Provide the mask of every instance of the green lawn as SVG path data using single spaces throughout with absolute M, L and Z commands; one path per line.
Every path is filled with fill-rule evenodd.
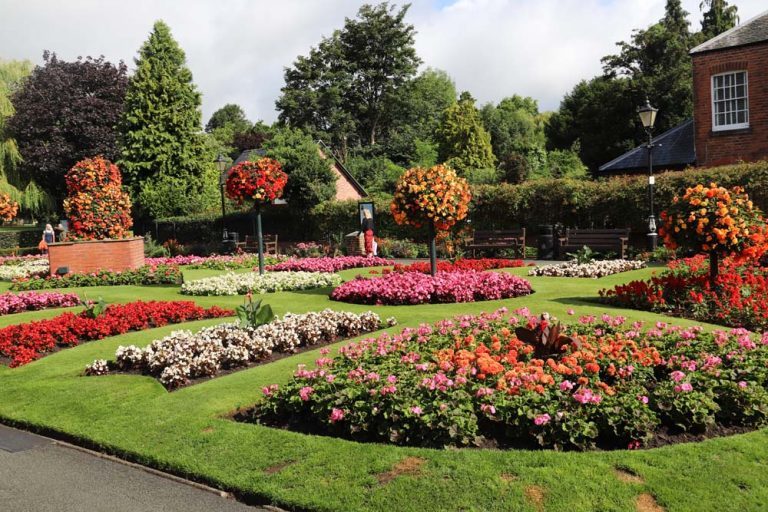
M 19 369 L 0 368 L 0 419 L 68 436 L 111 453 L 234 491 L 251 501 L 302 510 L 473 511 L 635 511 L 637 497 L 646 493 L 654 497 L 659 506 L 671 511 L 731 511 L 764 510 L 768 499 L 768 430 L 693 444 L 681 444 L 654 450 L 576 453 L 558 453 L 549 451 L 439 450 L 405 448 L 311 436 L 230 421 L 222 417 L 235 408 L 259 401 L 262 385 L 287 381 L 297 363 L 311 363 L 318 355 L 315 350 L 170 393 L 152 378 L 123 375 L 81 378 L 82 368 L 95 358 L 111 358 L 118 344 L 144 344 L 179 327 L 172 326 L 111 338 L 62 351 Z M 567 321 L 567 309 L 574 308 L 578 314 L 620 313 L 633 320 L 671 320 L 656 314 L 608 308 L 594 302 L 598 289 L 649 276 L 652 270 L 646 269 L 600 279 L 530 278 L 536 294 L 518 299 L 470 304 L 372 308 L 383 317 L 395 316 L 402 326 L 434 321 L 457 314 L 527 306 L 534 312 L 547 311 Z M 264 295 L 277 313 L 310 311 L 328 308 L 361 311 L 371 308 L 330 302 L 327 289 Z M 91 298 L 104 297 L 108 302 L 185 299 L 175 287 L 106 287 L 73 290 Z M 0 317 L 0 325 L 54 316 L 60 309 Z M 195 297 L 200 305 L 237 306 L 243 297 Z M 416 468 L 384 483 L 379 478 L 408 457 Z M 634 483 L 618 479 L 615 468 L 623 467 L 640 476 Z M 185 272 L 186 280 L 221 273 L 202 270 Z M 216 319 L 184 324 L 185 329 L 214 324 Z M 368 270 L 341 272 L 347 278 Z M 675 323 L 687 325 L 691 322 L 673 319 Z M 522 276 L 527 269 L 513 269 Z

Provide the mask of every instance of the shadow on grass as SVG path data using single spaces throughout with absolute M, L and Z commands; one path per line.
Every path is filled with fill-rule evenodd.
M 579 305 L 602 306 L 608 306 L 597 297 L 561 297 L 563 298 L 549 299 L 554 302 L 570 305 Z
M 286 291 L 285 293 L 293 294 L 310 295 L 322 295 L 329 296 L 335 287 L 325 287 L 323 288 L 315 288 L 303 290 L 298 290 Z

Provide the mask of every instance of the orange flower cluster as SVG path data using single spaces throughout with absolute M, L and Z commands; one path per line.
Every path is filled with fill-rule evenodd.
M 490 346 L 476 340 L 474 336 L 456 337 L 453 348 L 439 350 L 436 355 L 438 366 L 444 369 L 462 370 L 465 375 L 474 373 L 477 380 L 495 380 L 495 388 L 510 394 L 517 394 L 522 390 L 544 393 L 546 389 L 565 379 L 570 379 L 580 386 L 594 385 L 609 395 L 616 393 L 610 384 L 621 378 L 619 369 L 630 365 L 648 367 L 662 364 L 663 360 L 656 347 L 650 345 L 640 346 L 634 341 L 625 337 L 621 332 L 607 336 L 575 336 L 576 343 L 567 346 L 562 354 L 545 360 L 532 357 L 535 348 L 519 339 L 510 329 L 503 328 L 491 337 Z
M 133 223 L 130 213 L 131 203 L 129 196 L 123 191 L 121 174 L 117 166 L 101 156 L 79 161 L 65 176 L 68 196 L 64 201 L 64 210 L 70 221 L 70 230 L 68 234 L 69 238 L 90 240 L 97 239 L 123 238 Z
M 268 203 L 282 196 L 283 191 L 288 179 L 279 162 L 271 158 L 264 157 L 255 162 L 246 161 L 234 166 L 229 170 L 226 182 L 226 193 L 229 198 L 241 204 L 247 201 L 253 201 L 256 206 Z
M 17 202 L 13 201 L 9 195 L 5 193 L 0 193 L 0 219 L 7 221 L 11 221 L 18 214 L 19 206 Z
M 734 255 L 738 258 L 749 259 L 757 258 L 765 251 L 768 232 L 761 212 L 753 203 L 741 187 L 735 187 L 729 190 L 712 182 L 708 187 L 701 185 L 687 189 L 682 198 L 676 196 L 668 210 L 661 213 L 663 224 L 660 232 L 666 247 L 673 249 L 684 247 L 700 252 Z
M 447 230 L 467 216 L 471 194 L 469 186 L 466 180 L 458 176 L 454 170 L 443 165 L 438 165 L 427 169 L 418 167 L 407 170 L 398 180 L 394 196 L 390 208 L 395 221 L 402 225 L 407 224 L 416 227 L 432 224 L 437 231 Z

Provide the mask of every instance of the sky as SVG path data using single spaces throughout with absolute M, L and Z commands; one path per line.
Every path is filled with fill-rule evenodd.
M 217 109 L 230 102 L 241 105 L 251 120 L 273 121 L 277 116 L 274 105 L 283 84 L 283 69 L 344 23 L 344 17 L 353 17 L 365 1 L 351 0 L 0 0 L 0 59 L 28 59 L 39 65 L 44 49 L 56 52 L 63 60 L 102 55 L 112 61 L 124 60 L 132 70 L 134 58 L 156 19 L 164 20 L 187 55 L 187 63 L 203 96 L 203 122 Z M 413 0 L 406 20 L 416 27 L 416 49 L 425 66 L 446 70 L 460 91 L 468 89 L 481 105 L 515 94 L 534 97 L 542 110 L 556 110 L 564 94 L 580 81 L 601 73 L 600 57 L 615 52 L 615 42 L 629 39 L 634 28 L 644 28 L 663 17 L 665 0 Z M 738 8 L 742 22 L 766 10 L 765 0 L 731 0 Z M 682 0 L 694 30 L 700 28 L 699 0 Z

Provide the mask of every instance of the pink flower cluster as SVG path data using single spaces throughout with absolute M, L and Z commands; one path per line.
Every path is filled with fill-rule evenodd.
M 492 272 L 457 271 L 455 272 L 438 272 L 436 276 L 413 272 L 387 274 L 382 277 L 367 279 L 359 277 L 336 288 L 331 295 L 332 300 L 362 304 L 391 305 L 402 305 L 432 303 L 450 303 L 505 299 L 531 294 L 532 290 L 529 281 L 511 274 Z
M 33 292 L 22 293 L 18 294 L 7 292 L 0 295 L 0 315 L 4 315 L 26 311 L 34 311 L 48 308 L 77 306 L 80 302 L 80 298 L 76 294 L 70 293 L 63 294 L 61 293 L 47 292 L 43 293 Z
M 318 272 L 326 272 L 331 273 L 352 268 L 383 266 L 391 266 L 394 262 L 385 258 L 357 256 L 345 256 L 341 257 L 293 258 L 277 264 L 267 266 L 266 269 L 272 271 L 295 271 Z

